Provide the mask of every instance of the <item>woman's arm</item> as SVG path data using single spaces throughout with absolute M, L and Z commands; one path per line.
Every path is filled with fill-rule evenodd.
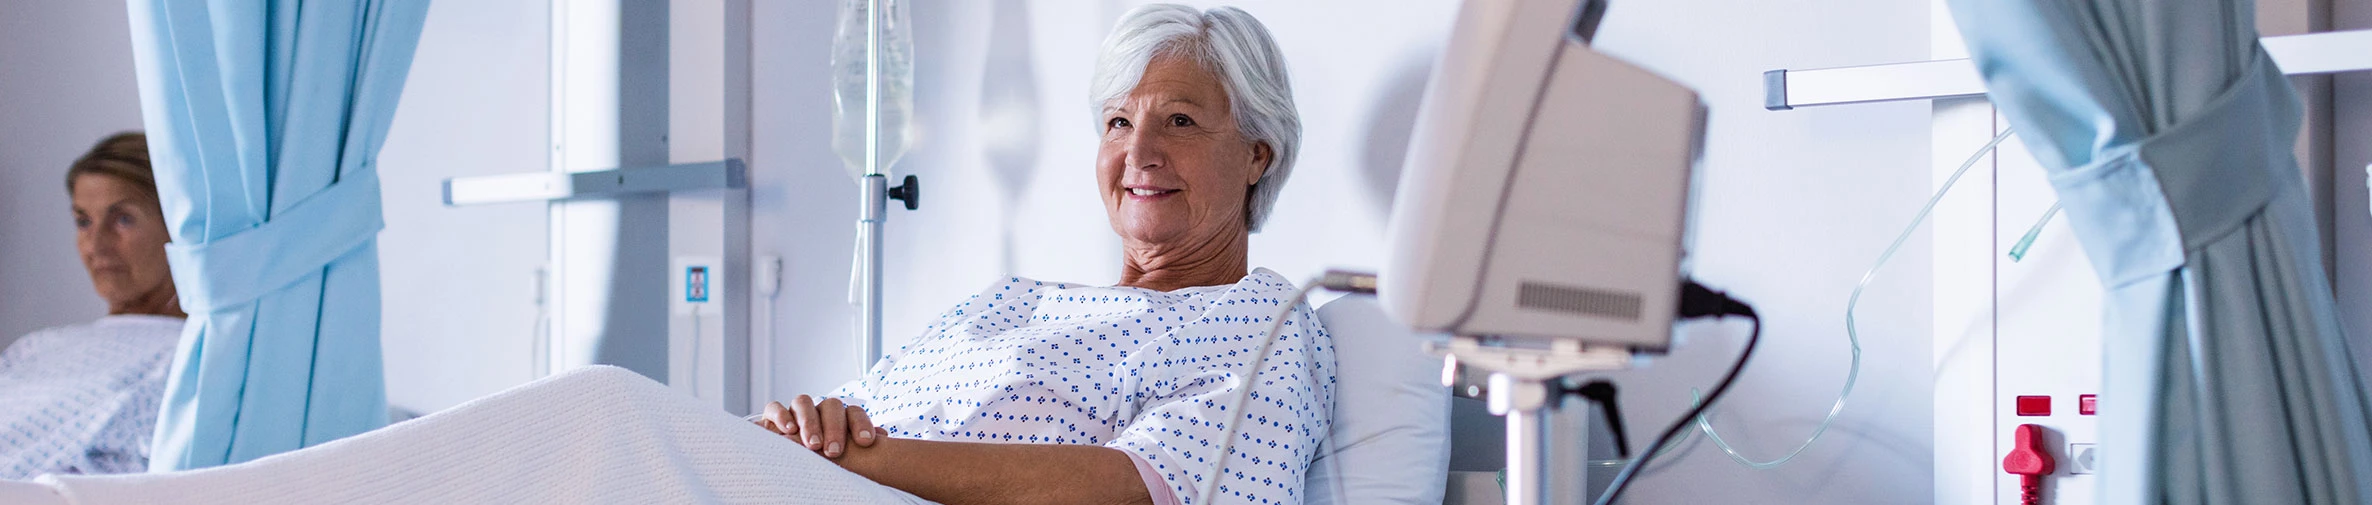
M 868 447 L 851 447 L 835 461 L 844 468 L 876 482 L 914 494 L 919 497 L 949 505 L 1036 504 L 1151 504 L 1151 498 L 1130 456 L 1120 450 L 1091 445 L 1016 444 L 934 441 L 884 438 Z
M 1022 503 L 1153 504 L 1150 494 L 1132 458 L 1120 450 L 1100 446 L 948 442 L 890 438 L 874 427 L 861 408 L 841 405 L 837 399 L 825 399 L 820 406 L 804 394 L 787 406 L 774 401 L 756 424 L 830 458 L 842 467 L 874 481 L 948 505 Z

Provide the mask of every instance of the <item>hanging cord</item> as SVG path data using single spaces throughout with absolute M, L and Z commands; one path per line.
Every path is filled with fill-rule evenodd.
M 864 221 L 855 222 L 856 230 L 856 241 L 852 247 L 851 266 L 846 293 L 846 303 L 852 307 L 860 307 L 863 296 L 863 287 L 865 283 L 865 273 L 861 267 L 866 260 L 869 230 Z M 858 317 L 864 317 L 860 313 Z
M 547 299 L 547 270 L 539 266 L 534 272 L 532 289 L 534 304 L 536 308 L 530 343 L 529 368 L 532 378 L 539 379 L 550 375 L 551 353 L 550 347 L 551 341 L 550 316 L 549 303 Z
M 1193 503 L 1210 503 L 1217 490 L 1220 481 L 1225 478 L 1224 466 L 1234 451 L 1233 447 L 1240 430 L 1244 409 L 1252 388 L 1264 366 L 1277 336 L 1294 310 L 1309 293 L 1319 287 L 1319 279 L 1313 278 L 1295 291 L 1280 307 L 1267 330 L 1262 335 L 1262 342 L 1251 368 L 1244 373 L 1236 375 L 1237 395 L 1229 410 L 1230 416 L 1222 438 L 1217 458 L 1213 465 L 1210 478 L 1204 480 L 1201 491 Z
M 1617 387 L 1608 379 L 1595 379 L 1579 387 L 1560 384 L 1560 395 L 1567 394 L 1580 396 L 1599 406 L 1604 420 L 1607 424 L 1619 457 L 1624 459 L 1612 460 L 1619 462 L 1627 460 L 1631 455 L 1625 423 L 1619 405 Z
M 1756 461 L 1745 456 L 1719 434 L 1706 417 L 1699 416 L 1696 420 L 1699 429 L 1719 448 L 1735 462 L 1751 468 L 1768 470 L 1788 463 L 1821 438 L 1837 419 L 1857 383 L 1862 351 L 1858 333 L 1856 311 L 1858 302 L 1866 288 L 1906 242 L 1963 175 L 2015 132 L 2006 129 L 1969 156 L 1945 181 L 1864 274 L 1849 297 L 1846 312 L 1846 332 L 1851 353 L 1848 374 L 1837 398 L 1823 420 L 1805 440 L 1780 457 L 1767 461 Z M 2013 260 L 2022 255 L 2024 245 L 2029 245 L 2057 208 L 2054 204 L 2053 212 L 2047 213 L 2021 243 L 2021 247 L 2012 249 Z M 1621 464 L 1621 460 L 1592 461 L 1594 466 L 1609 466 Z M 1692 390 L 1692 401 L 1696 392 Z
M 1907 241 L 1916 229 L 1927 220 L 1934 208 L 1964 174 L 2014 134 L 2014 130 L 2005 129 L 1970 155 L 1945 181 L 1864 274 L 1849 297 L 1846 313 L 1846 330 L 1851 356 L 1847 376 L 1834 403 L 1822 421 L 1805 440 L 1780 457 L 1767 461 L 1757 461 L 1745 456 L 1719 434 L 1706 417 L 1697 415 L 1696 422 L 1699 429 L 1734 462 L 1754 469 L 1769 470 L 1788 463 L 1821 438 L 1837 419 L 1857 383 L 1861 360 L 1856 308 L 1861 295 L 1879 271 Z M 2055 203 L 2010 252 L 2013 261 L 2020 259 L 2042 229 L 2056 213 L 2059 207 Z M 1601 468 L 1622 466 L 1630 462 L 1626 454 L 1622 459 L 1594 460 L 1588 462 L 1588 466 Z M 1683 438 L 1648 457 L 1660 457 L 1671 451 L 1687 438 Z M 1692 405 L 1704 402 L 1696 390 L 1692 389 Z
M 1852 351 L 1848 375 L 1836 400 L 1824 419 L 1806 440 L 1779 458 L 1768 461 L 1754 461 L 1743 456 L 1715 430 L 1706 418 L 1700 417 L 1696 420 L 1700 428 L 1715 444 L 1735 461 L 1748 467 L 1767 470 L 1790 462 L 1821 437 L 1835 422 L 1857 382 L 1862 356 L 1856 313 L 1858 303 L 1867 286 L 1876 278 L 1881 268 L 1887 264 L 1920 226 L 1927 221 L 1934 209 L 1964 174 L 2013 134 L 2012 130 L 2006 129 L 1970 155 L 1936 191 L 1860 279 L 1848 299 L 1845 321 L 1847 337 Z
M 1735 362 L 1716 384 L 1705 400 L 1696 404 L 1685 414 L 1676 419 L 1650 444 L 1615 476 L 1605 491 L 1595 503 L 1599 505 L 1610 505 L 1625 491 L 1641 469 L 1688 428 L 1691 419 L 1700 418 L 1703 412 L 1726 393 L 1758 348 L 1762 327 L 1762 321 L 1751 306 L 1717 291 L 1712 290 L 1692 280 L 1683 280 L 1679 317 L 1686 319 L 1708 317 L 1741 316 L 1752 322 L 1752 329 L 1744 346 Z
M 1322 275 L 1309 279 L 1280 305 L 1267 330 L 1262 335 L 1262 342 L 1252 367 L 1236 381 L 1238 393 L 1232 405 L 1217 458 L 1212 467 L 1211 478 L 1204 480 L 1201 490 L 1192 503 L 1210 503 L 1218 489 L 1218 482 L 1225 478 L 1224 466 L 1233 453 L 1233 445 L 1237 440 L 1251 389 L 1262 371 L 1280 332 L 1295 310 L 1310 292 L 1320 288 L 1353 293 L 1374 293 L 1377 278 L 1371 274 L 1336 271 L 1329 271 Z M 1302 342 L 1306 346 L 1310 340 L 1305 334 Z M 1309 356 L 1305 347 L 1304 356 Z
M 781 283 L 782 258 L 768 253 L 759 257 L 755 266 L 756 273 L 754 284 L 763 302 L 755 304 L 755 311 L 761 314 L 752 322 L 763 329 L 754 331 L 749 348 L 750 357 L 749 369 L 752 376 L 750 383 L 751 400 L 748 405 L 753 412 L 763 412 L 765 402 L 772 401 L 773 377 L 773 350 L 776 339 L 775 304 L 779 295 Z

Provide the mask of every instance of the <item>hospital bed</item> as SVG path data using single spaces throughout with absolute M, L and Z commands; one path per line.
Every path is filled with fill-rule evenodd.
M 597 367 L 530 384 L 369 434 L 234 466 L 178 473 L 119 476 L 47 476 L 34 482 L 0 482 L 0 503 L 54 505 L 141 503 L 545 502 L 660 503 L 921 503 L 911 496 L 860 480 L 802 449 L 623 369 Z M 1334 429 L 1304 488 L 1310 504 L 1442 503 L 1449 489 L 1453 503 L 1498 503 L 1496 476 L 1486 471 L 1450 473 L 1452 400 L 1439 381 L 1441 360 L 1421 350 L 1425 338 L 1388 319 L 1371 297 L 1347 296 L 1324 305 L 1317 313 L 1336 340 L 1338 372 Z M 1460 430 L 1473 435 L 1466 461 L 1492 461 L 1498 456 L 1497 421 L 1468 404 Z M 555 419 L 604 419 L 597 426 L 569 427 L 569 437 L 551 437 Z M 640 405 L 630 416 L 602 411 L 603 405 Z

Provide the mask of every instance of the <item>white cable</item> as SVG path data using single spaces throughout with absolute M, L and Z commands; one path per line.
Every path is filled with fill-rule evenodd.
M 856 241 L 852 248 L 851 267 L 846 296 L 846 303 L 853 307 L 860 304 L 861 293 L 860 288 L 863 284 L 864 272 L 862 268 L 867 254 L 866 248 L 868 243 L 869 231 L 865 222 L 860 220 L 856 225 Z
M 772 304 L 774 300 L 770 295 L 758 308 L 760 315 L 757 322 L 762 329 L 753 332 L 752 342 L 748 347 L 750 351 L 750 375 L 749 392 L 751 397 L 750 408 L 754 411 L 759 411 L 770 395 L 772 378 L 770 358 L 772 341 L 774 337 Z
M 530 365 L 529 369 L 533 378 L 542 378 L 549 375 L 549 318 L 548 311 L 544 306 L 538 305 L 532 331 L 530 351 Z
M 1344 482 L 1346 479 L 1340 465 L 1340 454 L 1326 456 L 1332 471 L 1331 486 L 1334 493 L 1334 501 L 1338 503 L 1344 501 L 1348 495 Z M 1336 450 L 1340 448 L 1331 447 L 1331 437 L 1327 442 L 1320 445 L 1329 450 Z
M 748 347 L 751 373 L 750 390 L 752 398 L 749 405 L 753 412 L 761 412 L 766 401 L 770 401 L 773 376 L 772 349 L 775 336 L 774 305 L 780 290 L 782 259 L 774 255 L 765 255 L 758 258 L 755 287 L 764 301 L 759 307 L 763 314 L 757 322 L 763 323 L 763 330 L 754 332 L 755 337 Z
M 1219 481 L 1225 478 L 1224 466 L 1233 452 L 1232 448 L 1239 432 L 1245 409 L 1251 389 L 1263 368 L 1278 334 L 1302 300 L 1323 281 L 1323 277 L 1312 277 L 1306 282 L 1282 305 L 1262 338 L 1262 344 L 1249 373 L 1240 375 L 1236 384 L 1239 390 L 1231 411 L 1231 416 L 1221 441 L 1217 458 L 1213 465 L 1211 478 L 1205 480 L 1201 492 L 1197 494 L 1196 504 L 1207 504 L 1215 493 Z M 1305 337 L 1304 345 L 1309 341 Z
M 534 271 L 532 291 L 536 312 L 532 327 L 530 347 L 530 364 L 529 369 L 532 378 L 540 379 L 550 374 L 550 313 L 546 295 L 547 289 L 547 274 L 544 268 L 539 267 Z

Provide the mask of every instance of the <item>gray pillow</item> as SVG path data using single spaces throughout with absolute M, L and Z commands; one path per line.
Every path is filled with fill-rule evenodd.
M 1356 295 L 1339 298 L 1317 310 L 1318 318 L 1333 339 L 1337 368 L 1332 430 L 1303 485 L 1307 504 L 1442 504 L 1449 456 L 1450 393 L 1440 382 L 1441 359 L 1422 350 L 1427 338 L 1388 318 L 1372 297 Z

